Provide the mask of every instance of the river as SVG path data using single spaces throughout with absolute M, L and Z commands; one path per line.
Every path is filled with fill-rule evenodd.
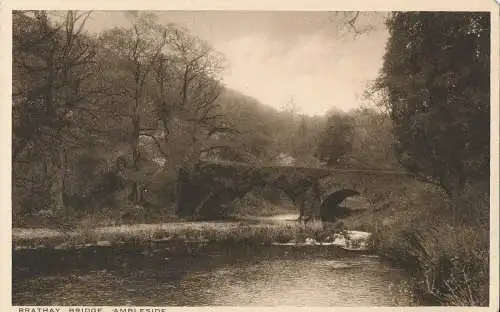
M 408 290 L 407 276 L 403 270 L 374 255 L 344 250 L 334 246 L 231 246 L 220 244 L 183 243 L 174 245 L 170 244 L 103 246 L 64 250 L 47 249 L 27 250 L 16 250 L 13 255 L 13 305 L 117 305 L 164 306 L 249 305 L 272 306 L 280 305 L 307 306 L 403 306 L 414 305 L 413 295 Z

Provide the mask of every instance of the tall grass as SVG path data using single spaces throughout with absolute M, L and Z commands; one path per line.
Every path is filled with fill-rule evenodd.
M 376 249 L 382 254 L 405 266 L 412 277 L 415 290 L 429 303 L 436 305 L 471 306 L 487 306 L 489 301 L 489 233 L 488 218 L 489 208 L 487 196 L 476 189 L 469 188 L 451 201 L 439 191 L 426 185 L 415 184 L 407 190 L 408 196 L 393 202 L 392 206 L 382 211 L 374 212 L 347 223 L 351 227 L 356 224 L 368 223 L 373 230 Z

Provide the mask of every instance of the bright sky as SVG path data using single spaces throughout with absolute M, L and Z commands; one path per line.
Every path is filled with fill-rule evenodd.
M 376 77 L 382 65 L 382 59 L 388 34 L 383 24 L 383 15 L 379 13 L 368 13 L 360 15 L 360 23 L 374 25 L 376 29 L 358 38 L 343 35 L 340 29 L 339 14 L 324 11 L 318 12 L 222 11 L 165 11 L 157 13 L 160 22 L 172 22 L 187 28 L 195 35 L 211 43 L 215 49 L 225 54 L 230 67 L 224 72 L 223 79 L 227 86 L 260 100 L 264 104 L 279 108 L 287 104 L 291 98 L 300 112 L 310 115 L 321 114 L 334 107 L 345 111 L 359 106 L 361 102 L 360 98 L 367 83 Z M 117 26 L 129 25 L 123 13 L 115 12 L 97 11 L 92 14 L 92 18 L 87 25 L 88 30 L 94 32 Z

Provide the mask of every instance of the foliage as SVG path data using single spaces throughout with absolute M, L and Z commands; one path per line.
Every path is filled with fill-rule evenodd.
M 328 118 L 327 125 L 323 133 L 318 146 L 317 153 L 320 159 L 321 160 L 325 161 L 328 166 L 332 166 L 343 167 L 345 162 L 345 157 L 352 152 L 354 126 L 351 115 L 333 114 Z
M 428 197 L 429 191 L 419 194 L 411 203 L 404 199 L 398 199 L 400 208 L 391 222 L 378 231 L 380 248 L 386 254 L 405 264 L 416 277 L 416 288 L 435 303 L 447 305 L 488 305 L 489 255 L 489 136 L 490 68 L 490 19 L 487 13 L 398 12 L 392 14 L 387 23 L 390 35 L 386 50 L 382 72 L 373 89 L 380 97 L 384 109 L 389 112 L 393 125 L 396 156 L 401 165 L 416 175 L 420 180 L 440 187 L 449 198 Z
M 123 204 L 130 200 L 141 205 L 145 204 L 143 194 L 152 183 L 157 191 L 159 186 L 152 180 L 165 178 L 164 169 L 169 168 L 167 176 L 175 176 L 175 169 L 190 158 L 195 161 L 214 144 L 207 137 L 232 130 L 222 125 L 215 101 L 223 87 L 216 79 L 221 63 L 220 56 L 208 45 L 186 31 L 171 25 L 164 26 L 157 23 L 153 15 L 133 13 L 128 16 L 131 22 L 130 28 L 116 28 L 100 34 L 98 38 L 84 33 L 85 22 L 90 13 L 68 11 L 62 15 L 44 11 L 24 12 L 18 11 L 14 13 L 13 116 L 13 164 L 15 213 L 30 214 L 46 209 L 59 211 L 64 215 L 67 208 L 87 209 L 110 205 L 115 199 Z M 129 189 L 129 196 L 118 195 L 122 189 Z M 158 166 L 158 158 L 169 162 Z M 121 183 L 114 183 L 109 180 L 118 179 Z
M 349 157 L 349 166 L 355 168 L 377 169 L 396 170 L 400 170 L 400 166 L 398 163 L 393 151 L 393 146 L 392 123 L 389 117 L 384 113 L 374 108 L 364 107 L 350 112 L 355 126 L 353 137 L 352 151 Z
M 387 93 L 387 104 L 394 124 L 395 146 L 398 158 L 403 166 L 424 180 L 441 186 L 451 195 L 460 191 L 466 184 L 479 180 L 489 179 L 489 150 L 490 54 L 490 28 L 489 15 L 485 13 L 457 13 L 414 12 L 410 13 L 394 13 L 387 22 L 390 34 L 382 72 L 377 84 L 378 89 Z

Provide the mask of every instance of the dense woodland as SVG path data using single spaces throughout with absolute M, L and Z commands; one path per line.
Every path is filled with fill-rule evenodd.
M 392 121 L 393 145 L 397 161 L 427 186 L 434 185 L 446 195 L 431 200 L 429 188 L 425 188 L 413 199 L 401 199 L 393 213 L 399 220 L 381 230 L 383 245 L 402 262 L 406 263 L 416 275 L 419 292 L 436 303 L 448 305 L 476 305 L 487 306 L 489 302 L 489 276 L 490 144 L 490 13 L 464 13 L 414 12 L 410 13 L 393 13 L 386 23 L 390 34 L 381 74 L 369 92 L 380 100 L 378 104 L 386 108 Z
M 364 108 L 347 113 L 333 110 L 326 116 L 308 116 L 296 111 L 293 102 L 287 103 L 281 110 L 277 110 L 251 97 L 225 87 L 220 78 L 220 73 L 227 65 L 224 57 L 205 42 L 176 25 L 160 25 L 151 13 L 128 13 L 130 27 L 116 28 L 94 35 L 85 32 L 85 23 L 90 12 L 37 12 L 15 12 L 13 16 L 13 193 L 14 215 L 21 217 L 42 212 L 65 215 L 94 210 L 125 210 L 129 207 L 169 212 L 175 196 L 174 186 L 178 169 L 182 166 L 189 166 L 201 159 L 242 162 L 259 165 L 268 164 L 365 168 L 392 168 L 397 165 L 391 150 L 390 120 L 376 108 Z

